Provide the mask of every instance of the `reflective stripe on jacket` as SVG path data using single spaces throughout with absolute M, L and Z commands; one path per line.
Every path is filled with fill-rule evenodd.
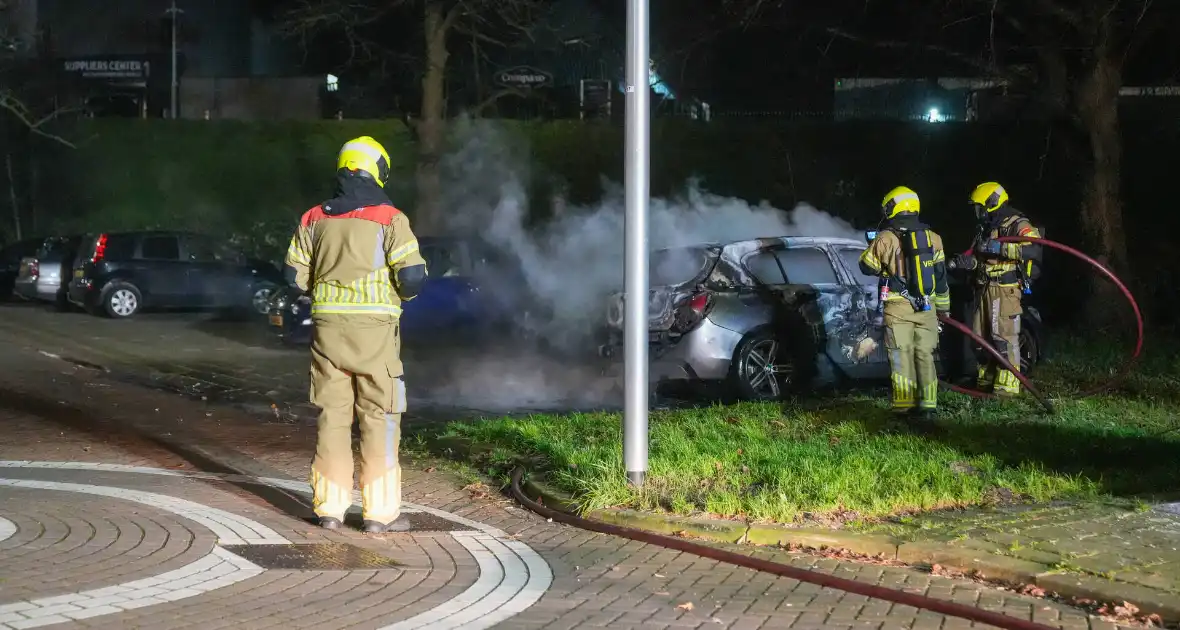
M 402 300 L 397 291 L 397 270 L 404 267 L 425 264 L 407 218 L 390 204 L 360 208 L 340 215 L 326 215 L 320 205 L 305 212 L 289 246 L 285 262 L 296 270 L 296 283 L 302 290 L 310 292 L 312 299 L 312 314 L 356 314 L 400 316 Z
M 863 252 L 859 260 L 860 269 L 865 273 L 886 279 L 895 278 L 906 284 L 906 269 L 905 250 L 897 233 L 892 230 L 884 230 L 869 245 Z M 929 263 L 932 268 L 933 286 L 926 286 L 919 276 L 916 280 L 914 290 L 918 290 L 922 296 L 930 298 L 933 305 L 937 310 L 944 311 L 949 310 L 950 306 L 949 286 L 946 278 L 945 253 L 941 237 L 931 229 L 923 230 L 929 239 Z M 891 288 L 886 301 L 901 301 L 907 299 Z M 916 240 L 913 248 L 918 249 Z
M 1031 243 L 1002 243 L 1000 256 L 996 258 L 988 258 L 981 261 L 979 272 L 983 277 L 984 283 L 1000 286 L 1019 286 L 1025 278 L 1033 275 L 1034 258 L 1039 256 L 1042 245 Z M 1040 232 L 1024 216 L 1016 215 L 1008 218 L 984 234 L 983 240 L 1016 236 L 1040 238 Z

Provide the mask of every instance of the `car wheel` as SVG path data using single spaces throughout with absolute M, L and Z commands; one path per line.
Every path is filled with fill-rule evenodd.
M 1041 359 L 1041 349 L 1037 337 L 1029 330 L 1022 328 L 1019 334 L 1019 345 L 1020 363 L 1019 367 L 1021 374 L 1028 376 L 1035 370 Z
M 140 291 L 132 285 L 124 283 L 116 283 L 111 285 L 103 292 L 102 303 L 103 310 L 110 318 L 121 319 L 132 317 L 139 311 L 142 304 L 142 297 Z
M 733 387 L 740 398 L 748 400 L 779 400 L 788 392 L 795 388 L 796 372 L 794 362 L 781 340 L 769 330 L 764 329 L 753 332 L 743 339 L 736 350 L 730 376 Z
M 278 287 L 269 283 L 255 286 L 250 299 L 250 305 L 253 313 L 260 315 L 267 315 L 269 311 L 271 297 L 273 293 Z

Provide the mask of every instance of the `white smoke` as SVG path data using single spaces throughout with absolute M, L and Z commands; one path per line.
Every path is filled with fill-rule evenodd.
M 607 296 L 623 287 L 624 203 L 621 185 L 606 183 L 604 199 L 593 207 L 570 206 L 561 198 L 552 199 L 552 216 L 541 225 L 530 225 L 529 174 L 524 148 L 513 142 L 511 136 L 487 121 L 461 122 L 461 145 L 443 161 L 449 227 L 453 233 L 476 236 L 519 259 L 530 291 L 539 305 L 545 318 L 537 323 L 539 335 L 567 351 L 583 351 L 586 360 L 575 365 L 535 355 L 507 358 L 501 354 L 476 364 L 474 358 L 465 359 L 463 370 L 451 372 L 461 382 L 448 389 L 450 395 L 457 395 L 476 408 L 538 408 L 561 404 L 613 406 L 616 401 L 604 399 L 603 377 L 594 358 L 593 332 L 604 322 Z M 862 238 L 850 223 L 802 203 L 788 212 L 763 203 L 756 204 L 703 191 L 696 181 L 688 181 L 682 193 L 670 199 L 655 198 L 650 201 L 649 235 L 651 249 L 789 235 Z

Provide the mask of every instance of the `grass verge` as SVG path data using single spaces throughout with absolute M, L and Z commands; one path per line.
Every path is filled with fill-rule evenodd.
M 642 490 L 630 487 L 623 476 L 621 416 L 615 413 L 544 415 L 451 423 L 445 433 L 493 448 L 483 466 L 498 474 L 523 457 L 558 488 L 577 495 L 587 509 L 617 507 L 783 522 L 863 519 L 953 507 L 1136 495 L 1180 489 L 1180 468 L 1173 462 L 1180 445 L 1180 431 L 1175 430 L 1180 394 L 1168 395 L 1179 368 L 1171 357 L 1159 356 L 1145 362 L 1153 371 L 1138 374 L 1115 394 L 1082 400 L 1058 399 L 1058 414 L 1037 416 L 1026 403 L 980 401 L 957 395 L 943 394 L 941 431 L 928 435 L 912 434 L 894 424 L 881 393 L 844 395 L 825 400 L 786 404 L 752 403 L 652 412 L 649 481 Z M 1060 348 L 1054 361 L 1044 366 L 1037 378 L 1047 392 L 1069 391 L 1102 374 L 1096 359 L 1074 344 Z

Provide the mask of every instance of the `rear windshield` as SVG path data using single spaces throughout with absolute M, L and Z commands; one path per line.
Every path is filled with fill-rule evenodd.
M 649 281 L 652 286 L 684 284 L 706 274 L 711 270 L 705 268 L 712 262 L 708 249 L 703 247 L 689 247 L 685 248 L 666 249 L 652 252 L 649 261 Z
M 71 253 L 72 248 L 77 245 L 77 238 L 55 237 L 51 237 L 46 239 L 37 253 L 37 257 L 41 258 L 53 255 L 62 255 Z

